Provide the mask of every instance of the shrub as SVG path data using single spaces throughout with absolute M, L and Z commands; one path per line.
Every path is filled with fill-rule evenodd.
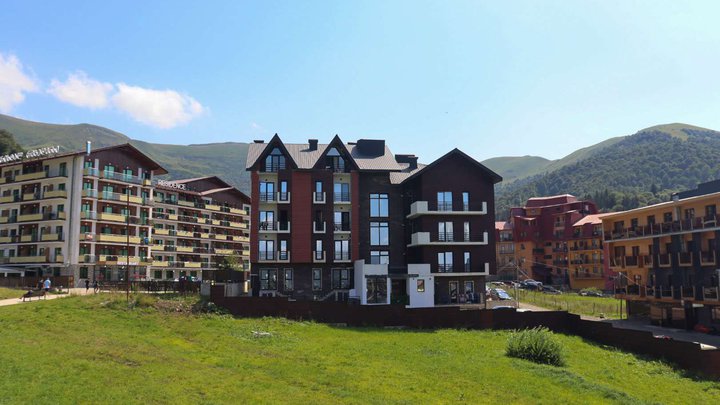
M 546 327 L 537 327 L 535 328 L 512 332 L 508 339 L 506 353 L 507 356 L 529 360 L 537 363 L 557 366 L 561 366 L 565 365 L 563 345 L 557 341 L 552 333 Z

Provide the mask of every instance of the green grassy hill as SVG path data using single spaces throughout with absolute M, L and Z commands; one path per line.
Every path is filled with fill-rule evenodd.
M 583 151 L 572 161 L 554 170 L 497 187 L 496 210 L 497 218 L 505 218 L 510 207 L 523 205 L 527 198 L 569 193 L 580 197 L 593 199 L 601 209 L 614 211 L 630 209 L 667 200 L 672 192 L 694 188 L 700 183 L 720 178 L 720 133 L 713 130 L 682 124 L 668 124 L 644 129 L 631 136 L 609 139 L 603 147 L 590 152 Z
M 660 361 L 654 361 L 570 336 L 554 335 L 566 351 L 567 365 L 560 368 L 505 356 L 509 331 L 443 330 L 405 330 L 343 327 L 273 318 L 256 319 L 192 313 L 193 298 L 156 297 L 146 294 L 132 297 L 130 310 L 123 294 L 100 294 L 0 307 L 0 390 L 3 404 L 67 404 L 86 403 L 149 404 L 233 404 L 242 403 L 333 404 L 484 404 L 488 403 L 509 404 L 711 404 L 720 402 L 720 383 L 687 374 Z M 270 333 L 260 338 L 253 331 Z
M 129 142 L 157 161 L 170 172 L 168 178 L 173 179 L 217 175 L 246 193 L 250 190 L 250 174 L 244 170 L 248 144 L 235 142 L 188 145 L 155 144 L 132 139 L 125 135 L 99 126 L 87 124 L 65 125 L 43 123 L 28 121 L 0 114 L 0 129 L 4 129 L 12 133 L 19 144 L 26 148 L 54 145 L 60 145 L 66 150 L 83 150 L 88 139 L 94 147 L 103 147 Z

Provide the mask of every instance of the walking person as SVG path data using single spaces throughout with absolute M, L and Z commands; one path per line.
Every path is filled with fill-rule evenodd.
M 94 293 L 98 293 L 99 289 L 98 282 L 99 281 L 95 280 L 94 279 L 93 284 Z
M 85 280 L 86 294 L 89 292 L 90 283 L 89 279 L 87 279 Z
M 49 277 L 44 281 L 43 286 L 46 293 L 50 291 L 51 285 L 51 281 Z

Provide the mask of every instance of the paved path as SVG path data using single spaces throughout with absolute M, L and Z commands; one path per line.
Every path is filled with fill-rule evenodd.
M 0 300 L 0 307 L 5 306 L 21 304 L 30 304 L 34 302 L 56 299 L 73 295 L 85 295 L 86 293 L 85 288 L 70 288 L 68 294 L 54 295 L 56 294 L 49 294 L 44 297 L 35 297 L 30 300 L 26 300 L 24 303 L 22 299 L 16 298 L 12 298 L 8 299 Z M 22 296 L 26 290 L 18 289 L 18 297 Z M 92 294 L 92 288 L 88 293 Z

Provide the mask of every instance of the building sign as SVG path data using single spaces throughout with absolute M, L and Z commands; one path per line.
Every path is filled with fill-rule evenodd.
M 186 185 L 181 183 L 178 183 L 170 181 L 162 180 L 158 180 L 157 183 L 158 186 L 176 189 L 181 190 L 187 190 Z
M 60 146 L 53 147 L 44 147 L 24 152 L 19 152 L 11 154 L 0 156 L 0 163 L 8 163 L 16 161 L 41 157 L 54 154 L 59 153 L 60 149 Z

